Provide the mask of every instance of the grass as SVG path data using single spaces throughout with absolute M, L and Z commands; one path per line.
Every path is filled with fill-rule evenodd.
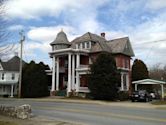
M 12 122 L 4 121 L 0 121 L 0 125 L 19 125 Z
M 166 105 L 166 100 L 161 100 L 153 102 L 152 103 L 152 104 L 157 105 Z

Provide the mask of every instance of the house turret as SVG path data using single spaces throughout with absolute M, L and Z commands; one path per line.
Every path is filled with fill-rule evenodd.
M 67 36 L 63 31 L 64 30 L 60 31 L 57 35 L 55 40 L 50 44 L 52 47 L 52 51 L 61 49 L 65 49 L 70 47 L 71 43 L 68 41 Z

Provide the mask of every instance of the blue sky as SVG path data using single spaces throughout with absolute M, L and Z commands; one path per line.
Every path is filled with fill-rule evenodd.
M 18 31 L 25 30 L 26 40 L 24 44 L 24 60 L 27 61 L 34 60 L 37 62 L 43 61 L 44 62 L 51 65 L 51 60 L 48 54 L 51 50 L 50 43 L 56 38 L 56 34 L 63 28 L 67 35 L 70 42 L 72 40 L 76 37 L 82 35 L 87 32 L 90 32 L 98 34 L 105 31 L 107 40 L 127 36 L 129 37 L 135 53 L 135 57 L 133 58 L 138 58 L 144 61 L 147 65 L 149 67 L 155 64 L 159 63 L 162 65 L 166 65 L 166 4 L 166 0 L 11 0 L 6 3 L 7 12 L 4 18 L 8 20 L 10 23 L 8 30 L 12 32 L 14 37 L 10 41 L 18 43 L 19 39 Z M 158 41 L 156 42 L 150 42 L 152 41 Z

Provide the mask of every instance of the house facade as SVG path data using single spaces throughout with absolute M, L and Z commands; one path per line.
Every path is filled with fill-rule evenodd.
M 12 96 L 17 95 L 18 82 L 19 76 L 19 66 L 20 58 L 17 56 L 15 56 L 6 62 L 0 61 L 0 96 L 7 96 L 14 97 Z
M 120 70 L 121 74 L 121 84 L 118 88 L 122 91 L 129 91 L 131 84 L 131 65 L 130 67 L 131 57 L 135 55 L 134 54 L 129 38 L 127 37 L 111 40 L 106 40 L 105 37 L 105 33 L 101 33 L 101 36 L 88 32 L 81 36 L 74 39 L 73 41 L 69 42 L 66 34 L 62 31 L 57 34 L 57 35 L 55 40 L 50 44 L 52 48 L 52 50 L 49 54 L 52 59 L 52 78 L 51 95 L 56 95 L 57 92 L 61 90 L 66 90 L 67 92 L 67 96 L 69 96 L 71 92 L 72 93 L 89 93 L 87 78 L 88 73 L 90 69 L 89 65 L 93 63 L 97 57 L 101 52 L 107 52 L 112 53 L 116 61 L 117 68 Z

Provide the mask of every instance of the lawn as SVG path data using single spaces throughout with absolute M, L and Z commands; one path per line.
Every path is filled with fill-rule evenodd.
M 166 100 L 162 101 L 161 100 L 159 101 L 152 102 L 152 104 L 157 105 L 166 105 Z
M 4 121 L 0 121 L 0 125 L 19 125 L 12 122 Z

